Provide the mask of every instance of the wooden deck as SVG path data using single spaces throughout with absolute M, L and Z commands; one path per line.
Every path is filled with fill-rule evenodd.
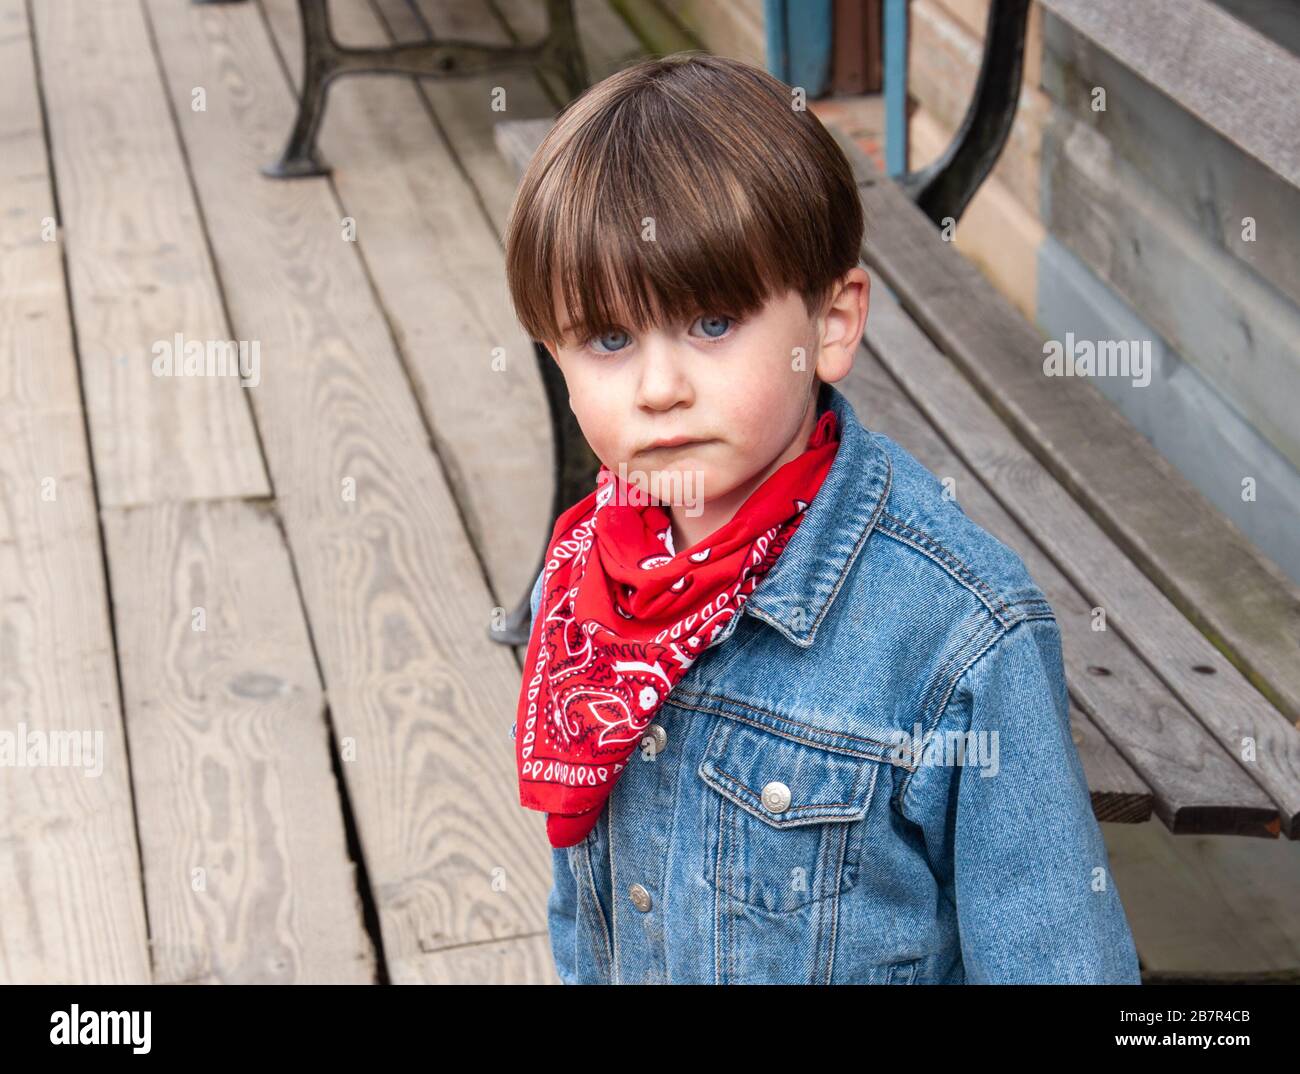
M 202 7 L 165 0 L 46 5 L 0 0 L 0 479 L 6 512 L 0 516 L 0 695 L 6 728 L 84 734 L 102 744 L 102 774 L 56 765 L 4 775 L 0 834 L 0 980 L 36 982 L 375 981 L 554 980 L 543 908 L 552 877 L 542 815 L 518 808 L 510 729 L 519 681 L 518 655 L 486 638 L 492 611 L 526 592 L 551 498 L 548 423 L 533 354 L 507 303 L 499 242 L 514 183 L 491 138 L 490 87 L 505 86 L 511 115 L 553 115 L 558 105 L 526 70 L 452 85 L 366 77 L 336 85 L 321 144 L 333 178 L 274 183 L 258 173 L 277 154 L 292 121 L 298 29 L 294 0 Z M 245 389 L 235 377 L 154 377 L 155 341 L 257 341 L 261 382 Z M 358 43 L 421 32 L 402 3 L 336 5 L 340 36 Z M 580 4 L 596 76 L 622 65 L 635 42 L 603 4 Z M 538 33 L 534 4 L 504 4 L 512 23 L 450 27 L 445 14 L 476 15 L 479 4 L 426 8 L 439 32 L 501 39 Z
M 561 96 L 524 70 L 452 83 L 357 77 L 335 84 L 320 144 L 333 176 L 276 183 L 258 171 L 278 154 L 292 121 L 300 52 L 294 0 L 195 7 L 177 0 L 108 0 L 76 5 L 0 0 L 0 725 L 53 744 L 62 733 L 89 744 L 85 762 L 0 771 L 0 980 L 30 982 L 332 982 L 555 981 L 544 916 L 552 876 L 542 814 L 519 809 L 510 738 L 521 656 L 487 640 L 493 609 L 513 606 L 529 584 L 551 497 L 549 426 L 531 345 L 518 329 L 506 293 L 500 243 L 517 176 L 494 142 L 494 123 L 554 115 Z M 936 472 L 955 477 L 967 512 L 1018 549 L 1066 622 L 1077 733 L 1099 817 L 1135 821 L 1157 812 L 1172 829 L 1278 831 L 1279 809 L 1120 636 L 1086 630 L 1090 595 L 1019 503 L 1056 485 L 1045 475 L 1006 491 L 963 460 L 1002 457 L 993 474 L 1026 473 L 1004 426 L 969 421 L 976 398 L 956 380 L 947 399 L 966 414 L 955 442 L 934 431 L 951 419 L 919 405 L 907 379 L 956 375 L 880 287 L 858 369 L 845 387 L 867 424 L 894 436 Z M 333 5 L 337 32 L 349 44 L 419 39 L 425 32 L 504 43 L 541 34 L 541 6 L 522 0 L 483 5 L 380 0 Z M 182 340 L 256 343 L 260 366 L 255 387 L 231 377 L 154 376 L 155 344 L 170 344 Z M 584 47 L 595 80 L 625 65 L 641 46 L 604 0 L 576 0 Z M 1151 787 L 1111 744 L 1118 727 L 1132 718 L 1165 783 Z M 1201 654 L 1184 624 L 1131 617 L 1140 640 L 1168 637 Z M 1280 783 L 1295 755 L 1284 750 L 1265 758 Z M 506 89 L 506 114 L 489 107 L 496 86 Z

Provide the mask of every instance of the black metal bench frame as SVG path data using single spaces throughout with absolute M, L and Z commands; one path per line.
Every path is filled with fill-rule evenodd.
M 497 46 L 447 39 L 378 47 L 349 47 L 338 44 L 332 33 L 327 0 L 298 0 L 303 37 L 303 79 L 294 126 L 281 157 L 261 170 L 272 178 L 295 178 L 328 174 L 328 166 L 319 158 L 316 143 L 330 85 L 336 78 L 356 74 L 387 74 L 437 78 L 461 78 L 512 67 L 540 68 L 554 72 L 572 99 L 589 86 L 589 77 L 578 39 L 572 0 L 546 0 L 548 31 L 541 41 L 527 45 Z M 225 3 L 233 0 L 193 0 L 197 3 Z

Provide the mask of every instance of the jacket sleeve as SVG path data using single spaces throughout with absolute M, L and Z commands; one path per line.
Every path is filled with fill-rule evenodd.
M 532 587 L 530 598 L 530 604 L 532 620 L 536 620 L 538 606 L 540 601 L 541 591 L 544 574 L 544 569 L 539 574 Z
M 934 868 L 956 906 L 967 983 L 1141 983 L 1130 927 L 1111 872 L 1106 847 L 1092 809 L 1086 777 L 1070 731 L 1068 698 L 1058 625 L 1053 617 L 1025 618 L 1005 631 L 962 673 L 936 726 L 943 739 L 964 734 L 966 762 L 944 770 L 919 766 L 932 799 L 924 808 L 926 837 Z
M 577 934 L 576 913 L 578 902 L 575 876 L 569 861 L 569 848 L 551 848 L 553 883 L 547 902 L 547 924 L 552 953 L 557 973 L 563 984 L 575 983 Z
M 553 883 L 546 902 L 547 924 L 552 953 L 557 973 L 562 983 L 574 983 L 575 972 L 577 892 L 575 878 L 568 857 L 568 848 L 551 848 Z M 536 621 L 541 592 L 543 574 L 539 574 L 531 591 L 530 602 L 532 621 Z

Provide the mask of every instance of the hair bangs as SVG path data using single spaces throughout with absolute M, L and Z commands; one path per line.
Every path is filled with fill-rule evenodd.
M 641 333 L 656 325 L 678 326 L 706 313 L 743 319 L 775 294 L 798 290 L 811 316 L 826 302 L 835 278 L 857 263 L 862 227 L 860 203 L 848 162 L 816 118 L 791 108 L 782 84 L 755 67 L 708 55 L 679 54 L 639 63 L 608 78 L 569 105 L 546 136 L 525 173 L 507 226 L 507 272 L 517 317 L 532 339 L 580 343 L 614 328 Z

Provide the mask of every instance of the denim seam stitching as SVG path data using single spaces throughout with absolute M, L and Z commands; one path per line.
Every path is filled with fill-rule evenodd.
M 723 983 L 722 951 L 723 917 L 723 882 L 720 874 L 723 833 L 723 822 L 725 814 L 723 807 L 725 801 L 721 798 L 717 798 L 717 819 L 714 825 L 715 841 L 711 862 L 706 864 L 711 867 L 712 876 L 711 893 L 714 909 L 714 944 L 715 984 Z
M 948 694 L 955 686 L 955 682 L 946 679 L 963 661 L 968 660 L 970 651 L 978 642 L 979 635 L 977 631 L 973 636 L 976 640 L 956 650 L 948 656 L 938 675 L 933 677 L 935 684 L 927 690 L 921 705 L 921 725 L 925 730 L 922 746 L 933 726 L 939 722 L 948 703 Z M 1008 624 L 994 616 L 1001 629 L 993 638 L 994 643 L 1021 622 L 1045 619 L 1055 620 L 1055 616 L 1049 605 L 1035 598 L 1023 603 L 1042 605 L 1042 610 L 1021 614 Z M 938 714 L 931 723 L 927 716 L 932 704 L 935 692 L 945 680 L 949 683 L 940 704 Z M 982 650 L 976 654 L 976 659 L 983 654 Z
M 1009 612 L 1010 606 L 1000 597 L 960 559 L 944 546 L 924 532 L 911 527 L 900 518 L 886 513 L 883 518 L 886 523 L 880 530 L 901 543 L 913 548 L 941 567 L 962 585 L 973 593 L 1003 625 L 1009 625 L 1002 619 L 1002 613 Z
M 595 887 L 594 875 L 591 860 L 589 843 L 584 842 L 581 846 L 584 869 L 583 881 L 592 902 L 592 913 L 601 927 L 599 940 L 604 940 L 604 951 L 598 941 L 594 946 L 601 972 L 609 979 L 610 971 L 608 956 L 610 946 L 607 926 Z
M 921 747 L 924 748 L 935 728 L 941 723 L 953 695 L 962 678 L 968 674 L 990 650 L 1022 623 L 1040 621 L 1055 621 L 1054 613 L 1046 613 L 1025 615 L 1019 618 L 1009 626 L 992 636 L 983 646 L 973 653 L 951 678 L 938 706 L 935 718 L 923 736 Z M 905 776 L 899 794 L 899 800 L 905 803 L 915 769 Z
M 929 721 L 924 718 L 924 705 L 922 711 L 924 732 L 920 746 L 923 751 L 930 738 L 934 728 L 940 724 L 958 683 L 976 662 L 1010 631 L 1008 627 L 991 635 L 981 648 L 968 656 L 965 663 L 953 674 L 948 679 L 948 684 L 938 705 L 933 723 L 926 727 Z M 905 804 L 916 769 L 912 769 L 905 775 L 898 799 Z M 918 761 L 917 770 L 921 766 Z
M 683 703 L 682 697 L 714 700 L 738 707 L 813 731 L 872 744 L 888 751 L 894 750 L 896 746 L 865 736 L 815 727 L 765 709 L 718 694 L 688 693 L 670 694 L 672 705 L 707 715 L 731 719 L 787 740 L 847 756 L 893 764 L 900 767 L 908 767 L 900 761 L 891 760 L 887 757 L 877 757 L 800 738 L 735 714 Z
M 810 805 L 789 807 L 783 812 L 794 812 L 837 807 L 850 807 L 857 808 L 856 803 L 850 802 L 837 802 L 835 803 L 822 803 Z M 761 800 L 761 795 L 738 778 L 727 773 L 714 763 L 712 768 L 725 778 Z M 867 789 L 871 788 L 870 782 Z
M 724 970 L 723 953 L 727 945 L 723 942 L 726 925 L 724 907 L 728 889 L 726 879 L 723 873 L 724 857 L 726 850 L 725 824 L 726 820 L 725 798 L 717 798 L 718 809 L 715 830 L 716 840 L 711 863 L 712 878 L 711 891 L 714 907 L 714 942 L 715 984 L 725 983 L 728 970 Z M 712 750 L 714 739 L 721 734 L 725 739 L 730 733 L 725 724 L 718 723 L 710 733 L 705 745 L 706 754 Z
M 837 863 L 830 893 L 824 900 L 819 918 L 818 942 L 815 952 L 820 950 L 826 913 L 830 914 L 833 920 L 837 913 L 842 891 L 849 833 L 849 826 L 841 825 L 836 833 L 838 837 L 835 850 L 827 850 L 836 855 L 834 859 Z M 834 955 L 834 938 L 832 925 L 831 946 L 828 955 L 828 966 L 825 977 L 829 984 L 830 970 Z M 866 823 L 864 819 L 855 823 Z
M 824 925 L 826 899 L 831 895 L 818 895 L 816 901 L 813 938 L 810 956 L 811 964 L 808 979 L 815 982 L 817 976 Z M 828 833 L 823 829 L 818 840 L 817 883 L 823 891 L 826 886 L 826 875 L 829 870 L 828 853 Z M 838 875 L 834 881 L 832 893 L 838 891 L 839 881 Z
M 727 878 L 728 892 L 733 891 L 734 862 L 738 843 L 738 813 L 733 809 L 730 816 L 731 821 L 727 849 Z M 733 936 L 729 934 L 727 947 L 728 953 L 728 983 L 734 982 L 736 978 L 735 963 L 736 949 L 738 945 L 735 941 Z M 724 805 L 724 811 L 728 808 Z
M 1007 606 L 1005 601 L 958 555 L 927 532 L 910 524 L 897 515 L 886 513 L 884 519 L 899 530 L 905 531 L 946 559 L 956 565 L 958 571 L 969 579 L 971 585 L 985 593 L 1003 608 Z M 901 538 L 903 534 L 894 534 Z
M 884 510 L 892 485 L 892 462 L 887 453 L 881 451 L 885 464 L 885 473 L 880 494 L 876 499 L 854 546 L 846 558 L 833 587 L 823 600 L 817 615 L 803 636 L 796 636 L 782 623 L 772 619 L 756 604 L 751 605 L 748 610 L 752 616 L 765 622 L 792 643 L 805 648 L 813 643 L 817 629 L 827 613 L 857 560 L 859 553 L 874 529 Z M 856 518 L 852 525 L 857 526 Z
M 610 979 L 612 984 L 620 983 L 621 973 L 617 940 L 617 913 L 619 902 L 618 882 L 615 877 L 618 859 L 614 842 L 614 833 L 615 829 L 612 819 L 613 807 L 613 797 L 611 794 L 606 804 L 605 818 L 610 866 L 610 921 L 608 935 L 612 968 Z

